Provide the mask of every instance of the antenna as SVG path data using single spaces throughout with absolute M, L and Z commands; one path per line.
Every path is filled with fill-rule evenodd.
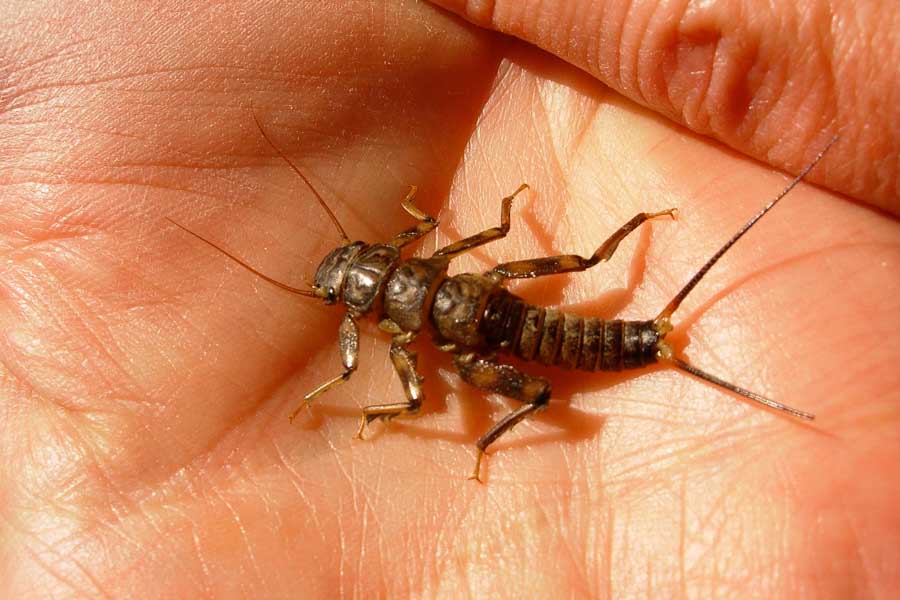
M 325 201 L 306 176 L 281 150 L 272 140 L 263 127 L 254 111 L 253 118 L 261 134 L 266 141 L 305 183 L 313 193 L 322 207 L 326 212 L 340 234 L 344 245 L 350 243 L 350 240 L 334 213 L 327 205 Z
M 672 328 L 670 318 L 687 296 L 726 252 L 802 180 L 819 162 L 837 140 L 839 136 L 834 136 L 807 166 L 773 199 L 739 229 L 695 274 L 688 282 L 672 299 L 653 322 L 662 339 Z M 701 370 L 683 359 L 674 355 L 673 350 L 665 342 L 661 341 L 657 345 L 660 357 L 671 362 L 675 367 L 704 380 L 771 408 L 805 420 L 814 420 L 814 415 L 788 406 L 741 387 Z
M 164 217 L 170 222 L 191 235 L 217 250 L 238 264 L 262 279 L 280 288 L 290 292 L 304 296 L 315 298 L 320 298 L 314 292 L 289 286 L 266 275 L 257 270 L 236 256 L 214 243 L 168 217 Z

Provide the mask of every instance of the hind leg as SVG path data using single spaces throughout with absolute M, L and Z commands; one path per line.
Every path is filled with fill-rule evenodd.
M 491 359 L 479 358 L 472 354 L 459 354 L 454 359 L 454 364 L 463 380 L 485 391 L 496 392 L 526 404 L 507 415 L 497 423 L 480 438 L 476 444 L 477 452 L 476 463 L 470 478 L 481 482 L 480 471 L 482 461 L 488 447 L 523 420 L 545 409 L 549 402 L 551 391 L 550 383 L 544 378 L 530 376 L 509 365 L 502 365 Z

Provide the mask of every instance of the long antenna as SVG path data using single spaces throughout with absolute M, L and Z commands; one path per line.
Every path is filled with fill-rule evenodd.
M 313 193 L 322 207 L 326 212 L 340 234 L 345 245 L 351 241 L 344 229 L 333 212 L 327 205 L 324 199 L 314 187 L 308 178 L 281 150 L 273 141 L 263 127 L 255 113 L 252 113 L 255 122 L 260 132 L 265 140 L 306 184 Z
M 280 288 L 293 293 L 314 298 L 320 298 L 316 294 L 309 290 L 305 290 L 289 286 L 266 275 L 257 270 L 236 256 L 214 243 L 210 241 L 170 218 L 164 217 L 170 222 L 191 235 L 217 250 L 238 264 L 262 279 Z
M 674 297 L 657 317 L 657 320 L 668 318 L 674 313 L 686 297 L 707 273 L 729 249 L 802 180 L 815 167 L 825 154 L 838 139 L 836 134 L 818 154 L 781 192 L 756 214 L 703 265 L 684 287 Z
M 806 176 L 818 163 L 839 137 L 835 135 L 817 155 L 780 193 L 758 212 L 711 257 L 676 295 L 656 318 L 654 324 L 657 331 L 661 336 L 657 346 L 660 358 L 667 360 L 676 367 L 692 375 L 771 408 L 805 420 L 814 420 L 815 415 L 791 407 L 721 379 L 698 368 L 674 354 L 673 350 L 662 339 L 672 328 L 670 318 L 686 297 L 723 255 Z

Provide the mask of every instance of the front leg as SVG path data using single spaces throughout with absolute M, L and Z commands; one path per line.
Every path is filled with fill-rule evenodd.
M 390 358 L 401 381 L 407 401 L 403 402 L 366 406 L 363 410 L 358 431 L 355 437 L 361 440 L 367 425 L 376 419 L 387 420 L 400 416 L 410 416 L 416 414 L 421 406 L 424 395 L 422 388 L 422 378 L 416 370 L 417 355 L 405 347 L 415 339 L 414 332 L 401 332 L 394 335 L 390 350 Z
M 437 221 L 432 217 L 420 210 L 414 203 L 414 198 L 417 191 L 417 186 L 410 186 L 407 195 L 401 203 L 401 207 L 410 215 L 419 220 L 418 224 L 396 235 L 390 240 L 389 245 L 400 248 L 419 239 L 434 229 L 437 225 Z
M 322 384 L 312 391 L 305 395 L 303 402 L 288 416 L 290 423 L 306 407 L 310 405 L 312 400 L 335 386 L 348 380 L 352 374 L 357 368 L 359 348 L 359 333 L 358 326 L 353 315 L 348 312 L 344 316 L 339 329 L 339 347 L 344 371 L 334 378 Z
M 454 364 L 463 380 L 483 390 L 497 393 L 525 403 L 525 405 L 508 414 L 496 424 L 478 440 L 476 464 L 469 478 L 482 482 L 480 475 L 480 467 L 487 448 L 503 435 L 524 419 L 544 409 L 548 405 L 551 393 L 550 383 L 544 378 L 530 376 L 509 365 L 500 365 L 492 359 L 480 358 L 470 353 L 457 355 L 454 359 Z
M 510 230 L 510 212 L 513 199 L 529 186 L 523 183 L 510 195 L 504 198 L 501 203 L 501 226 L 488 229 L 442 248 L 435 252 L 433 257 L 444 257 L 451 259 L 480 246 L 504 238 Z

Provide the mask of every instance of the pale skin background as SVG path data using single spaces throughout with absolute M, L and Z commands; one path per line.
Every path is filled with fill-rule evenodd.
M 846 3 L 832 14 L 813 2 L 800 14 L 758 14 L 740 2 L 444 3 L 487 30 L 422 2 L 259 2 L 78 3 L 49 0 L 8 4 L 2 11 L 0 112 L 0 596 L 158 597 L 513 596 L 853 598 L 888 597 L 900 587 L 900 452 L 898 152 L 898 7 L 892 2 Z M 485 465 L 486 486 L 468 480 L 477 437 L 515 405 L 464 385 L 425 337 L 416 344 L 428 394 L 421 419 L 374 426 L 370 441 L 352 441 L 360 406 L 401 397 L 382 333 L 365 324 L 359 372 L 292 426 L 286 418 L 305 392 L 340 371 L 335 334 L 341 311 L 272 288 L 164 220 L 169 215 L 289 284 L 306 281 L 338 237 L 304 185 L 261 139 L 251 111 L 314 182 L 354 238 L 378 242 L 412 223 L 398 205 L 409 183 L 420 186 L 419 205 L 442 220 L 439 232 L 422 243 L 421 253 L 498 223 L 500 198 L 527 181 L 532 187 L 515 202 L 511 236 L 459 261 L 454 271 L 487 269 L 495 261 L 589 251 L 637 211 L 679 207 L 679 221 L 656 221 L 627 240 L 609 265 L 514 287 L 529 300 L 604 317 L 651 318 L 715 249 L 788 180 L 775 166 L 796 173 L 836 131 L 844 136 L 806 184 L 801 185 L 711 273 L 676 315 L 675 341 L 695 363 L 739 384 L 818 414 L 813 427 L 779 416 L 665 367 L 619 376 L 533 369 L 555 383 L 552 407 L 502 440 Z

